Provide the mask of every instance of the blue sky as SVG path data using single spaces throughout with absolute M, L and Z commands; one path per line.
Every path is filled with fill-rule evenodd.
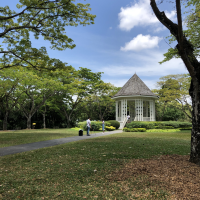
M 66 27 L 66 34 L 73 39 L 76 46 L 73 50 L 69 49 L 62 51 L 53 50 L 49 49 L 50 43 L 41 39 L 32 41 L 33 46 L 38 47 L 45 46 L 47 49 L 50 57 L 59 59 L 62 61 L 67 63 L 77 69 L 80 67 L 85 67 L 90 69 L 94 72 L 105 72 L 102 76 L 102 80 L 114 84 L 115 86 L 122 87 L 135 72 L 145 83 L 150 89 L 156 88 L 156 83 L 162 75 L 188 73 L 181 59 L 174 59 L 161 65 L 158 62 L 164 59 L 163 54 L 166 53 L 169 46 L 165 41 L 168 41 L 164 38 L 170 34 L 169 32 L 156 18 L 151 9 L 149 0 L 137 0 L 133 1 L 127 0 L 85 0 L 87 1 L 79 0 L 75 2 L 86 3 L 90 3 L 91 13 L 97 15 L 94 25 L 71 27 Z M 176 22 L 176 15 L 174 11 L 174 4 L 170 3 L 163 4 L 159 5 L 159 9 L 166 12 L 167 16 L 173 21 Z M 15 2 L 13 5 L 14 0 L 9 0 L 1 2 L 1 6 L 7 5 L 14 9 Z M 175 47 L 175 43 L 170 46 Z

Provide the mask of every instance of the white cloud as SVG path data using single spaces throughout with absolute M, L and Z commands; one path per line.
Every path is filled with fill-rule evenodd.
M 129 55 L 126 55 L 126 60 L 130 61 L 128 63 L 124 62 L 124 64 L 118 65 L 108 65 L 101 68 L 104 73 L 105 76 L 109 76 L 110 80 L 111 83 L 115 84 L 118 80 L 124 80 L 124 77 L 130 76 L 129 79 L 136 72 L 138 76 L 149 77 L 148 79 L 150 79 L 157 81 L 157 78 L 154 77 L 158 77 L 165 76 L 171 74 L 179 74 L 188 73 L 188 72 L 182 60 L 180 59 L 173 59 L 160 65 L 158 62 L 162 60 L 163 60 L 163 52 L 158 51 L 154 51 L 143 53 L 144 54 L 138 53 L 129 53 Z M 113 83 L 112 80 L 116 81 Z
M 129 50 L 135 51 L 139 51 L 144 49 L 148 49 L 156 47 L 158 47 L 158 42 L 162 39 L 156 36 L 151 37 L 150 35 L 144 35 L 140 34 L 138 35 L 129 42 L 125 44 L 125 47 L 121 47 L 121 49 L 119 50 L 126 51 L 131 51 Z
M 109 27 L 110 31 L 112 28 L 113 27 Z
M 156 33 L 166 30 L 166 27 L 164 26 L 160 26 L 158 27 L 153 29 L 153 32 Z
M 141 26 L 154 25 L 160 23 L 154 14 L 150 6 L 150 4 L 149 0 L 139 0 L 139 2 L 137 3 L 135 3 L 128 7 L 123 8 L 122 6 L 120 13 L 118 15 L 120 21 L 119 28 L 122 30 L 129 31 L 136 26 Z M 175 15 L 175 11 L 171 11 L 170 13 L 167 11 L 165 11 L 166 15 L 172 20 L 173 20 Z

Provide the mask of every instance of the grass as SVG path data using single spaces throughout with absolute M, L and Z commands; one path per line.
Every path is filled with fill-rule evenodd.
M 146 199 L 167 199 L 168 193 L 164 190 L 155 191 L 147 188 L 151 183 L 147 182 L 144 176 L 135 179 L 131 179 L 120 182 L 111 178 L 116 170 L 122 169 L 124 165 L 128 163 L 133 159 L 150 158 L 157 155 L 172 154 L 187 155 L 190 151 L 190 131 L 182 131 L 184 132 L 168 133 L 128 133 L 128 132 L 79 141 L 56 146 L 18 154 L 0 157 L 0 199 L 64 199 L 128 199 L 141 199 L 132 191 L 138 191 L 147 195 Z
M 77 136 L 78 136 L 78 131 L 76 130 L 68 129 L 65 128 L 61 129 L 33 129 L 29 130 L 27 129 L 23 130 L 9 131 L 0 131 L 0 148 L 4 147 L 17 145 L 22 144 L 37 142 L 42 141 L 55 139 L 68 137 Z M 97 131 L 90 131 L 90 134 L 97 133 Z M 84 135 L 86 135 L 86 131 L 84 131 Z

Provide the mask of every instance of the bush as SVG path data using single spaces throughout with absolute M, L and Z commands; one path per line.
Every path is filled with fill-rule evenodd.
M 138 128 L 155 129 L 172 129 L 183 128 L 187 128 L 192 126 L 192 124 L 188 122 L 169 121 L 164 121 L 160 122 L 156 121 L 152 122 L 141 122 L 136 121 L 126 124 L 126 127 L 129 128 Z
M 111 123 L 107 121 L 105 121 L 104 124 L 106 126 L 111 126 Z M 102 122 L 101 121 L 101 123 L 102 123 Z
M 105 129 L 108 131 L 114 131 L 116 128 L 112 126 L 105 126 Z
M 179 130 L 192 130 L 192 127 L 188 127 L 186 128 L 179 128 Z
M 126 124 L 126 127 L 129 128 L 142 128 L 151 129 L 155 127 L 155 123 L 153 122 L 141 122 L 136 121 Z
M 163 129 L 174 129 L 174 127 L 172 126 L 164 126 Z
M 120 123 L 118 121 L 114 120 L 110 120 L 107 122 L 109 122 L 111 126 L 115 127 L 117 130 L 120 126 Z
M 82 128 L 86 122 L 79 122 L 77 125 L 77 127 Z
M 146 129 L 144 128 L 128 128 L 126 127 L 122 130 L 125 132 L 146 132 Z
M 178 132 L 181 130 L 177 129 L 151 129 L 147 130 L 147 132 Z
M 102 126 L 102 122 L 95 121 L 91 121 L 91 130 L 94 131 L 98 131 Z M 78 123 L 78 127 L 85 131 L 87 131 L 87 122 L 86 121 L 84 122 L 80 122 Z

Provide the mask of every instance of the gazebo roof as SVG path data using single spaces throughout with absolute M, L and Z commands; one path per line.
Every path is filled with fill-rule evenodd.
M 136 72 L 126 83 L 120 90 L 118 93 L 113 96 L 113 97 L 128 96 L 139 96 L 137 95 L 145 96 L 149 96 L 156 97 L 156 95 L 152 92 L 151 91 L 145 84 L 137 75 Z

